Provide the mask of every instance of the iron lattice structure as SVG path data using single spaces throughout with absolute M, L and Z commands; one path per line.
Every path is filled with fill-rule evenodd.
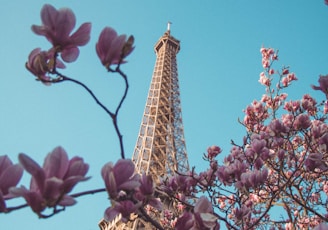
M 144 173 L 152 175 L 154 181 L 157 185 L 163 179 L 178 172 L 185 173 L 189 171 L 189 167 L 184 136 L 184 130 L 182 120 L 179 85 L 176 56 L 180 49 L 180 42 L 170 35 L 170 24 L 168 24 L 168 29 L 155 45 L 154 49 L 157 56 L 149 91 L 138 137 L 132 159 L 135 164 L 138 173 Z M 137 217 L 135 221 L 125 224 L 120 222 L 118 218 L 111 223 L 105 223 L 102 221 L 98 224 L 102 230 L 127 229 L 154 229 L 149 225 Z M 161 213 L 157 213 L 158 218 Z M 171 209 L 174 206 L 170 205 Z

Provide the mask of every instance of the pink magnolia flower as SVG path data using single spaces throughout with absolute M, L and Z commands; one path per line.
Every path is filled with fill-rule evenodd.
M 327 170 L 328 167 L 326 166 L 324 158 L 322 153 L 310 153 L 306 160 L 305 161 L 305 165 L 308 170 L 313 171 L 317 168 L 323 170 Z
M 284 87 L 286 87 L 291 84 L 292 81 L 298 80 L 294 73 L 288 73 L 287 76 L 283 77 L 281 81 L 281 83 L 282 83 Z
M 311 121 L 308 115 L 306 114 L 302 114 L 298 115 L 295 119 L 294 124 L 294 128 L 297 130 L 302 129 L 306 129 L 310 127 L 311 125 Z
M 320 76 L 318 82 L 319 80 L 319 86 L 316 86 L 312 85 L 312 88 L 315 90 L 320 90 L 324 93 L 325 93 L 327 97 L 328 93 L 328 75 L 324 76 Z
M 188 196 L 189 195 L 193 192 L 195 185 L 196 187 L 197 180 L 192 179 L 199 176 L 195 175 L 191 175 L 193 176 L 176 174 L 164 181 L 162 187 L 161 185 L 161 190 L 162 190 L 169 195 L 172 195 L 178 192 L 183 193 L 183 194 Z
M 202 227 L 199 229 L 203 229 L 207 228 L 212 229 L 217 225 L 217 220 L 218 218 L 213 214 L 213 210 L 212 203 L 204 196 L 203 196 L 199 198 L 195 205 L 194 210 L 195 221 L 197 222 L 197 226 Z
M 133 50 L 134 36 L 130 36 L 127 41 L 126 39 L 126 35 L 118 35 L 116 31 L 113 29 L 109 27 L 105 27 L 102 31 L 99 37 L 98 41 L 96 45 L 96 52 L 102 63 L 106 68 L 108 68 L 113 64 L 118 64 L 125 63 L 125 62 L 124 58 L 130 54 Z
M 248 171 L 242 174 L 241 177 L 240 181 L 237 182 L 235 186 L 239 189 L 243 190 L 244 189 L 248 190 L 250 188 L 255 188 L 260 185 L 264 183 L 267 179 L 268 175 L 268 171 L 265 167 L 263 170 L 258 170 L 256 169 L 252 171 Z
M 282 71 L 282 75 L 286 75 L 289 74 L 289 69 L 285 67 L 284 67 Z
M 219 181 L 223 183 L 225 185 L 233 185 L 231 184 L 235 181 L 233 180 L 240 180 L 241 175 L 246 172 L 248 167 L 250 166 L 244 162 L 242 162 L 236 159 L 233 162 L 233 163 L 227 165 L 221 166 L 219 166 L 217 171 L 216 172 L 216 176 L 218 177 Z
M 234 216 L 234 217 L 237 221 L 238 222 L 247 217 L 247 215 L 249 215 L 251 211 L 248 207 L 244 206 L 240 207 L 242 208 L 237 208 L 233 210 Z
M 260 157 L 264 160 L 268 159 L 269 155 L 269 150 L 266 146 L 267 144 L 266 140 L 262 139 L 254 138 L 251 143 L 250 148 L 247 149 L 245 154 L 250 157 L 254 159 Z
M 175 227 L 176 230 L 182 230 L 186 229 L 197 230 L 215 229 L 219 229 L 219 225 L 217 222 L 218 218 L 214 215 L 213 210 L 213 208 L 211 203 L 205 196 L 201 196 L 197 201 L 194 208 L 194 212 L 192 213 L 186 211 L 177 221 Z
M 268 126 L 270 134 L 270 135 L 275 136 L 282 136 L 280 135 L 284 136 L 288 131 L 288 128 L 284 126 L 284 123 L 283 125 L 282 121 L 275 119 L 276 120 L 272 120 L 270 124 Z
M 215 158 L 216 156 L 222 152 L 222 149 L 218 146 L 212 146 L 208 148 L 207 151 L 208 154 L 207 155 L 208 158 L 211 159 Z
M 102 177 L 105 183 L 106 188 L 110 198 L 114 199 L 119 195 L 120 191 L 131 191 L 137 189 L 140 185 L 139 179 L 139 175 L 135 173 L 135 166 L 133 162 L 129 159 L 119 159 L 115 165 L 111 162 L 104 165 L 101 171 Z
M 296 112 L 300 110 L 301 109 L 300 104 L 301 106 L 301 102 L 299 101 L 288 101 L 290 102 L 285 102 L 284 106 L 283 108 L 288 111 L 291 112 Z
M 63 206 L 70 206 L 76 203 L 73 197 L 67 195 L 77 183 L 89 179 L 85 177 L 89 167 L 87 163 L 86 165 L 81 157 L 74 157 L 69 161 L 66 151 L 61 147 L 56 147 L 52 152 L 48 154 L 44 161 L 43 168 L 41 167 L 33 160 L 28 156 L 23 153 L 19 154 L 19 160 L 26 171 L 30 173 L 32 177 L 29 190 L 22 186 L 20 188 L 16 188 L 9 190 L 16 196 L 20 196 L 24 197 L 27 203 L 32 209 L 36 213 L 40 216 L 42 211 L 47 207 L 55 207 L 56 205 Z
M 11 198 L 13 198 L 12 197 L 9 192 L 9 188 L 16 186 L 19 181 L 21 178 L 23 173 L 23 169 L 20 165 L 16 164 L 14 165 L 9 158 L 5 155 L 6 156 L 0 156 L 0 213 L 6 211 L 6 207 L 5 200 Z
M 193 229 L 194 222 L 193 218 L 193 214 L 189 212 L 186 211 L 177 221 L 175 226 L 175 230 L 180 230 Z
M 141 201 L 145 204 L 148 204 L 155 208 L 159 210 L 161 210 L 162 206 L 162 204 L 159 199 L 154 196 L 155 190 L 155 185 L 153 182 L 152 176 L 151 175 L 147 175 L 144 173 L 143 173 L 140 179 L 140 186 L 135 194 L 135 198 L 139 201 Z
M 322 223 L 320 224 L 313 229 L 315 230 L 328 230 L 328 226 L 327 223 Z
M 52 79 L 47 75 L 49 72 L 53 71 L 55 62 L 54 59 L 54 55 L 52 51 L 41 51 L 40 47 L 35 49 L 34 50 L 33 49 L 28 58 L 28 62 L 26 64 L 26 68 L 41 81 L 46 84 L 50 84 L 50 82 L 48 82 Z M 60 60 L 56 59 L 56 67 L 59 68 L 65 68 L 65 66 Z
M 277 60 L 278 58 L 278 57 L 275 51 L 271 48 L 266 48 L 262 47 L 260 50 L 260 51 L 262 55 L 262 64 L 263 68 L 269 68 L 271 64 L 272 59 L 273 60 Z
M 76 60 L 79 54 L 79 49 L 76 47 L 86 45 L 90 39 L 91 23 L 85 23 L 80 26 L 77 31 L 70 35 L 75 26 L 76 20 L 74 13 L 68 8 L 64 8 L 57 10 L 51 5 L 45 4 L 41 11 L 42 26 L 33 25 L 32 29 L 36 34 L 44 36 L 51 42 L 56 51 L 61 53 L 62 59 L 66 62 L 72 62 Z
M 266 76 L 264 72 L 263 71 L 260 75 L 260 79 L 259 80 L 260 84 L 264 85 L 265 86 L 270 86 L 271 84 L 271 80 Z
M 316 105 L 317 103 L 315 99 L 308 94 L 304 94 L 306 95 L 303 95 L 303 97 L 301 101 L 301 104 L 303 108 L 304 109 L 311 115 L 315 115 L 317 113 L 317 109 Z
M 121 221 L 123 222 L 127 222 L 129 219 L 131 214 L 135 212 L 139 207 L 141 205 L 137 204 L 134 204 L 132 201 L 128 200 L 123 200 L 125 201 L 115 202 L 114 201 L 114 205 L 111 207 L 107 208 L 104 215 L 104 219 L 109 222 L 113 221 L 120 213 L 121 215 Z

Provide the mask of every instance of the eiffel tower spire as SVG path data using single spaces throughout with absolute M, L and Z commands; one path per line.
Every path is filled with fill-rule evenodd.
M 181 111 L 180 94 L 178 77 L 176 55 L 180 49 L 180 42 L 170 35 L 170 31 L 169 22 L 168 29 L 165 33 L 159 40 L 154 47 L 157 57 L 143 117 L 134 153 L 132 157 L 137 169 L 140 173 L 144 172 L 152 175 L 154 180 L 157 182 L 163 177 L 174 174 L 177 171 L 184 173 L 189 169 L 185 143 Z
M 180 95 L 176 56 L 180 49 L 180 42 L 170 34 L 170 27 L 171 23 L 169 21 L 167 30 L 155 45 L 154 49 L 157 56 L 152 78 L 139 133 L 132 159 L 135 164 L 138 173 L 144 173 L 152 175 L 154 182 L 158 185 L 161 180 L 178 172 L 182 173 L 186 173 L 189 169 L 188 159 L 186 150 L 181 110 Z M 133 223 L 124 224 L 119 222 L 119 217 L 117 223 L 105 224 L 103 221 L 98 224 L 102 230 L 127 229 L 153 229 L 148 224 L 137 218 Z

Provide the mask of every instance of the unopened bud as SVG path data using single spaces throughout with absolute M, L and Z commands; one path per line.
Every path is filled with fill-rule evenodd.
M 122 56 L 123 58 L 129 54 L 133 49 L 134 40 L 134 36 L 132 34 L 128 39 L 124 45 L 122 49 Z

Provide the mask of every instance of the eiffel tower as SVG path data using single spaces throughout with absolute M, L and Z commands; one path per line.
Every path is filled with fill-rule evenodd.
M 155 52 L 157 56 L 149 91 L 138 137 L 132 159 L 135 164 L 138 173 L 144 173 L 152 175 L 154 182 L 158 185 L 161 180 L 168 176 L 173 175 L 177 172 L 184 173 L 189 172 L 189 167 L 184 136 L 184 132 L 182 120 L 179 84 L 178 77 L 176 56 L 180 49 L 180 42 L 170 34 L 170 21 L 167 26 L 167 30 L 154 47 Z M 151 226 L 138 218 L 134 221 L 126 223 L 119 222 L 120 217 L 117 217 L 113 222 L 109 223 L 103 220 L 99 223 L 100 230 L 137 229 L 155 229 Z

